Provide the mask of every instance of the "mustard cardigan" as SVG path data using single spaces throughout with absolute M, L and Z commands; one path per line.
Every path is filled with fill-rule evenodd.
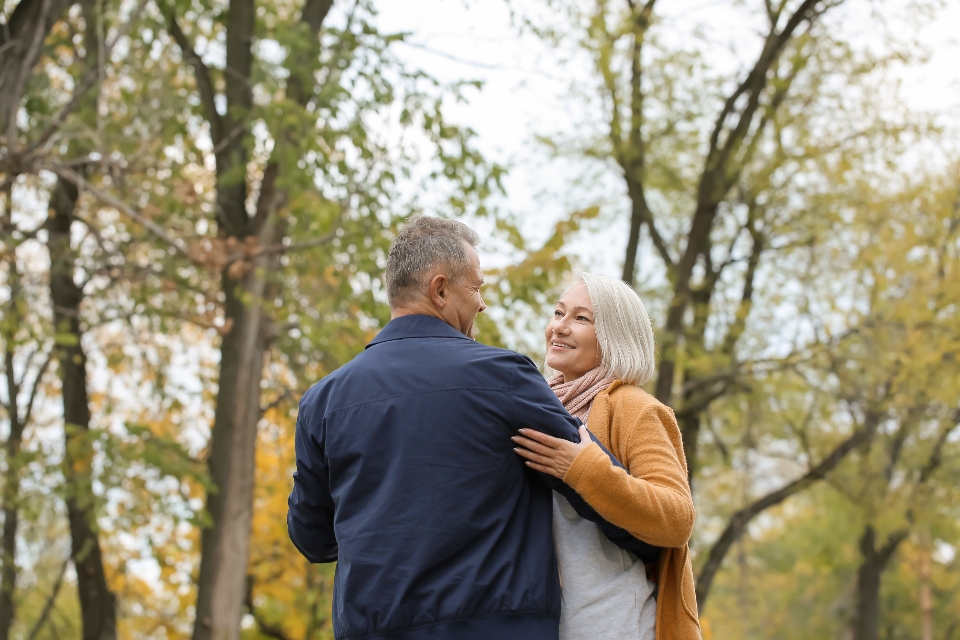
M 657 593 L 656 640 L 701 640 L 688 540 L 692 535 L 695 513 L 680 432 L 673 411 L 639 388 L 618 380 L 596 396 L 591 407 L 587 427 L 628 471 L 615 467 L 600 447 L 593 442 L 577 456 L 562 480 L 581 495 L 602 517 L 648 543 L 663 547 L 657 566 Z

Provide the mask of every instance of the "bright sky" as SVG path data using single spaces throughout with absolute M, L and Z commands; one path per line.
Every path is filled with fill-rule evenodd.
M 520 37 L 510 18 L 511 3 L 506 0 L 469 1 L 445 0 L 418 0 L 414 2 L 379 2 L 379 26 L 386 31 L 410 31 L 409 44 L 397 48 L 402 58 L 444 80 L 479 79 L 486 83 L 481 91 L 471 93 L 470 103 L 453 109 L 454 119 L 477 130 L 480 147 L 490 158 L 511 167 L 506 208 L 524 216 L 526 232 L 535 238 L 543 238 L 556 219 L 571 210 L 571 192 L 561 186 L 570 168 L 547 162 L 544 150 L 534 141 L 534 135 L 577 130 L 577 107 L 565 99 L 578 71 L 576 65 L 565 68 L 558 64 L 558 53 L 530 35 Z M 882 51 L 889 36 L 915 33 L 931 55 L 928 63 L 902 71 L 904 93 L 914 110 L 949 110 L 955 123 L 960 107 L 960 2 L 950 0 L 930 22 L 911 0 L 866 1 L 849 0 L 836 11 L 843 11 L 843 24 L 849 37 L 862 46 Z M 689 40 L 698 28 L 716 50 L 716 63 L 733 78 L 753 57 L 760 42 L 757 31 L 762 25 L 745 18 L 750 12 L 728 0 L 680 0 L 658 5 L 662 36 L 680 42 Z M 622 215 L 620 226 L 582 249 L 584 261 L 607 274 L 618 275 L 627 221 Z M 519 12 L 545 7 L 546 0 L 512 0 Z M 868 14 L 881 10 L 886 19 L 886 34 Z M 752 9 L 762 6 L 758 0 L 741 3 Z M 918 32 L 912 23 L 916 21 L 926 23 Z

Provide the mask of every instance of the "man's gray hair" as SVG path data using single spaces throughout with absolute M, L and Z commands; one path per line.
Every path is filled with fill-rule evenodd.
M 393 308 L 414 301 L 418 295 L 424 295 L 429 279 L 441 272 L 455 282 L 460 281 L 471 264 L 464 243 L 476 248 L 480 239 L 477 233 L 461 222 L 436 217 L 416 216 L 406 223 L 389 250 L 385 275 L 389 303 Z
M 593 308 L 595 325 L 602 366 L 606 368 L 608 375 L 621 379 L 624 383 L 639 386 L 649 381 L 655 373 L 655 351 L 654 336 L 650 319 L 641 298 L 631 286 L 616 278 L 585 273 L 579 279 L 585 286 Z M 551 378 L 555 373 L 548 367 L 547 374 Z

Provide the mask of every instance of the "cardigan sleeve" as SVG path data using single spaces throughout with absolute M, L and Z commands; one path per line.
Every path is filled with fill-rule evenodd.
M 627 469 L 614 467 L 594 442 L 578 455 L 564 477 L 564 481 L 574 489 L 602 516 L 611 523 L 623 528 L 645 542 L 662 547 L 683 547 L 692 535 L 695 513 L 684 464 L 681 460 L 680 432 L 672 412 L 664 405 L 654 405 L 637 412 L 622 406 L 613 411 L 611 432 L 618 435 L 611 444 L 614 452 Z

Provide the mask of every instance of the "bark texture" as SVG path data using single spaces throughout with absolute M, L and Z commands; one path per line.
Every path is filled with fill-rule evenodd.
M 228 264 L 220 275 L 225 295 L 226 331 L 220 347 L 221 357 L 219 383 L 208 463 L 211 480 L 216 489 L 207 496 L 207 509 L 213 524 L 202 531 L 198 595 L 193 640 L 236 640 L 240 634 L 240 623 L 247 599 L 247 570 L 252 522 L 256 438 L 260 412 L 262 370 L 273 329 L 261 303 L 277 294 L 271 274 L 278 263 L 278 256 L 267 256 L 244 265 Z M 168 16 L 171 34 L 193 68 L 217 150 L 217 222 L 224 235 L 243 243 L 253 237 L 259 246 L 275 245 L 282 239 L 284 226 L 278 215 L 287 195 L 276 187 L 280 167 L 272 161 L 265 168 L 255 213 L 251 217 L 244 208 L 248 193 L 245 177 L 237 178 L 238 169 L 246 166 L 249 133 L 245 120 L 252 105 L 251 78 L 255 7 L 252 0 L 233 0 L 227 19 L 226 65 L 231 71 L 223 76 L 228 111 L 223 116 L 216 111 L 210 71 L 198 57 L 172 14 Z M 300 19 L 316 37 L 332 4 L 329 0 L 307 0 Z M 303 104 L 312 94 L 300 77 L 292 76 L 289 87 L 290 97 Z
M 4 136 L 9 149 L 15 145 L 16 131 L 15 115 L 24 92 L 24 88 L 34 66 L 39 59 L 43 42 L 68 5 L 67 0 L 21 0 L 13 11 L 8 22 L 0 31 L 0 136 Z
M 17 303 L 19 298 L 20 278 L 15 249 L 11 245 L 9 236 L 5 235 L 3 239 L 5 251 L 3 257 L 7 265 L 7 279 L 10 289 L 10 303 L 4 311 L 3 327 L 4 337 L 4 371 L 9 402 L 5 407 L 9 422 L 9 434 L 5 444 L 6 474 L 3 482 L 2 503 L 4 518 L 2 545 L 2 581 L 0 585 L 0 640 L 7 640 L 15 615 L 14 594 L 17 576 L 17 570 L 15 553 L 19 514 L 18 501 L 20 478 L 18 464 L 24 426 L 18 407 L 19 384 L 14 371 L 14 334 L 18 320 Z M 0 220 L 0 229 L 9 229 L 12 190 L 8 188 L 4 194 L 4 210 Z
M 80 322 L 80 307 L 84 292 L 75 284 L 75 258 L 70 242 L 70 231 L 78 195 L 77 187 L 73 183 L 60 179 L 51 195 L 51 217 L 47 223 L 49 251 L 51 262 L 51 293 L 56 331 L 56 356 L 62 388 L 65 442 L 64 474 L 67 484 L 66 502 L 71 538 L 71 556 L 76 569 L 78 593 L 82 617 L 82 640 L 115 640 L 117 636 L 116 623 L 116 598 L 108 587 L 97 533 L 95 499 L 92 488 L 91 465 L 93 453 L 89 437 L 90 413 L 86 379 L 86 357 L 82 345 L 83 333 Z
M 6 340 L 5 367 L 8 397 L 12 399 L 7 409 L 10 431 L 5 447 L 7 466 L 2 495 L 4 519 L 2 546 L 2 583 L 0 583 L 0 640 L 7 640 L 15 614 L 14 597 L 17 575 L 17 570 L 15 553 L 19 514 L 18 496 L 19 490 L 19 460 L 24 425 L 19 416 L 16 400 L 19 394 L 19 386 L 15 380 L 13 369 L 13 348 L 10 341 Z
M 899 544 L 907 537 L 908 530 L 895 531 L 881 546 L 877 546 L 877 533 L 873 525 L 867 525 L 862 533 L 859 544 L 862 559 L 857 575 L 854 618 L 852 632 L 852 640 L 879 640 L 880 598 L 881 578 Z

